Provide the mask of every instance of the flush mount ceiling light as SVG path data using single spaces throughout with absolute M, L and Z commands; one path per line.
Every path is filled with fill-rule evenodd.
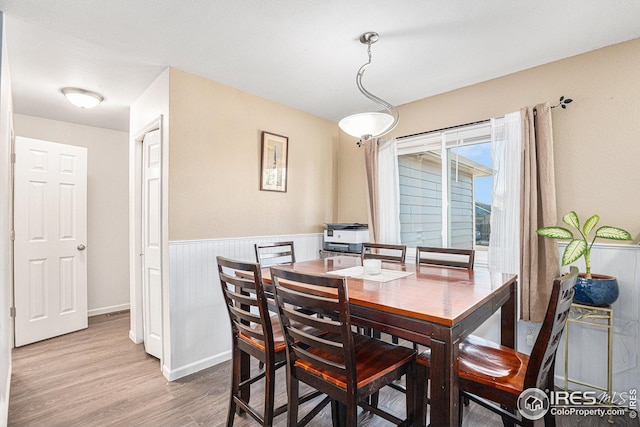
M 381 136 L 389 132 L 395 128 L 399 119 L 399 114 L 397 110 L 394 106 L 369 92 L 362 86 L 362 77 L 366 69 L 371 63 L 371 45 L 377 42 L 379 38 L 378 34 L 374 32 L 366 32 L 360 36 L 360 42 L 367 45 L 368 62 L 361 66 L 356 75 L 356 83 L 358 88 L 363 95 L 374 102 L 382 106 L 389 113 L 381 112 L 368 112 L 351 115 L 343 119 L 338 123 L 340 128 L 349 135 L 360 138 L 363 140 Z
M 78 107 L 87 109 L 95 107 L 103 101 L 104 97 L 98 93 L 78 88 L 69 87 L 61 88 L 61 91 L 70 103 Z

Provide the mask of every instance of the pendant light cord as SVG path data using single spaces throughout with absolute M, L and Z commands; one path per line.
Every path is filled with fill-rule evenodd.
M 373 135 L 370 137 L 379 137 L 393 130 L 397 125 L 399 121 L 399 113 L 395 106 L 374 95 L 365 89 L 362 83 L 362 77 L 367 67 L 372 63 L 371 42 L 369 39 L 367 45 L 368 62 L 362 65 L 358 71 L 356 77 L 356 83 L 358 88 L 364 96 L 365 96 L 376 103 L 382 106 L 390 113 L 394 120 L 393 124 L 387 129 L 384 132 L 377 135 Z

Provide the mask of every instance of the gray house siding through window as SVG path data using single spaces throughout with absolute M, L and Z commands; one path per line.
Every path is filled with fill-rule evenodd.
M 445 246 L 467 248 L 473 247 L 473 178 L 469 173 L 459 170 L 457 182 L 453 177 L 450 187 L 451 200 L 450 205 L 450 245 L 442 241 L 442 191 L 440 159 L 436 156 L 421 153 L 398 156 L 400 199 L 401 242 L 409 247 L 422 246 L 433 246 L 440 247 Z
M 451 171 L 450 192 L 450 242 L 449 247 L 456 248 L 473 248 L 473 236 L 474 230 L 473 217 L 474 213 L 473 188 L 473 176 L 458 169 L 456 181 L 456 165 L 452 164 Z

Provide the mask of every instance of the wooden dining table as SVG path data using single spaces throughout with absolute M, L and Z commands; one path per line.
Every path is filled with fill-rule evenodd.
M 457 374 L 458 344 L 500 308 L 501 314 L 501 344 L 515 349 L 516 338 L 517 279 L 516 275 L 433 266 L 388 262 L 382 261 L 382 272 L 403 271 L 411 274 L 384 282 L 373 276 L 348 277 L 347 282 L 350 315 L 353 324 L 369 327 L 431 348 L 431 361 L 430 422 L 431 426 L 459 426 L 459 392 Z M 284 265 L 279 267 L 305 273 L 322 274 L 359 266 L 361 262 L 359 257 L 339 256 Z M 264 283 L 271 283 L 270 269 L 265 267 L 262 271 Z

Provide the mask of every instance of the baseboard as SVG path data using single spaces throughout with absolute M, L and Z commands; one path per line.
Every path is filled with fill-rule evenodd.
M 163 375 L 170 381 L 173 381 L 186 376 L 208 368 L 231 359 L 231 350 L 224 352 L 175 369 L 170 369 L 165 365 L 163 365 L 162 370 Z
M 129 337 L 132 342 L 136 344 L 140 344 L 143 343 L 143 340 L 141 336 L 140 339 L 137 338 L 135 334 L 131 329 L 129 332 Z
M 554 374 L 554 384 L 556 388 L 559 388 L 564 389 L 566 385 L 565 383 L 565 379 L 564 375 L 556 374 Z
M 130 309 L 130 304 L 128 303 L 126 304 L 117 305 L 115 306 L 105 307 L 94 309 L 88 310 L 88 317 L 111 313 L 121 311 L 125 311 Z

